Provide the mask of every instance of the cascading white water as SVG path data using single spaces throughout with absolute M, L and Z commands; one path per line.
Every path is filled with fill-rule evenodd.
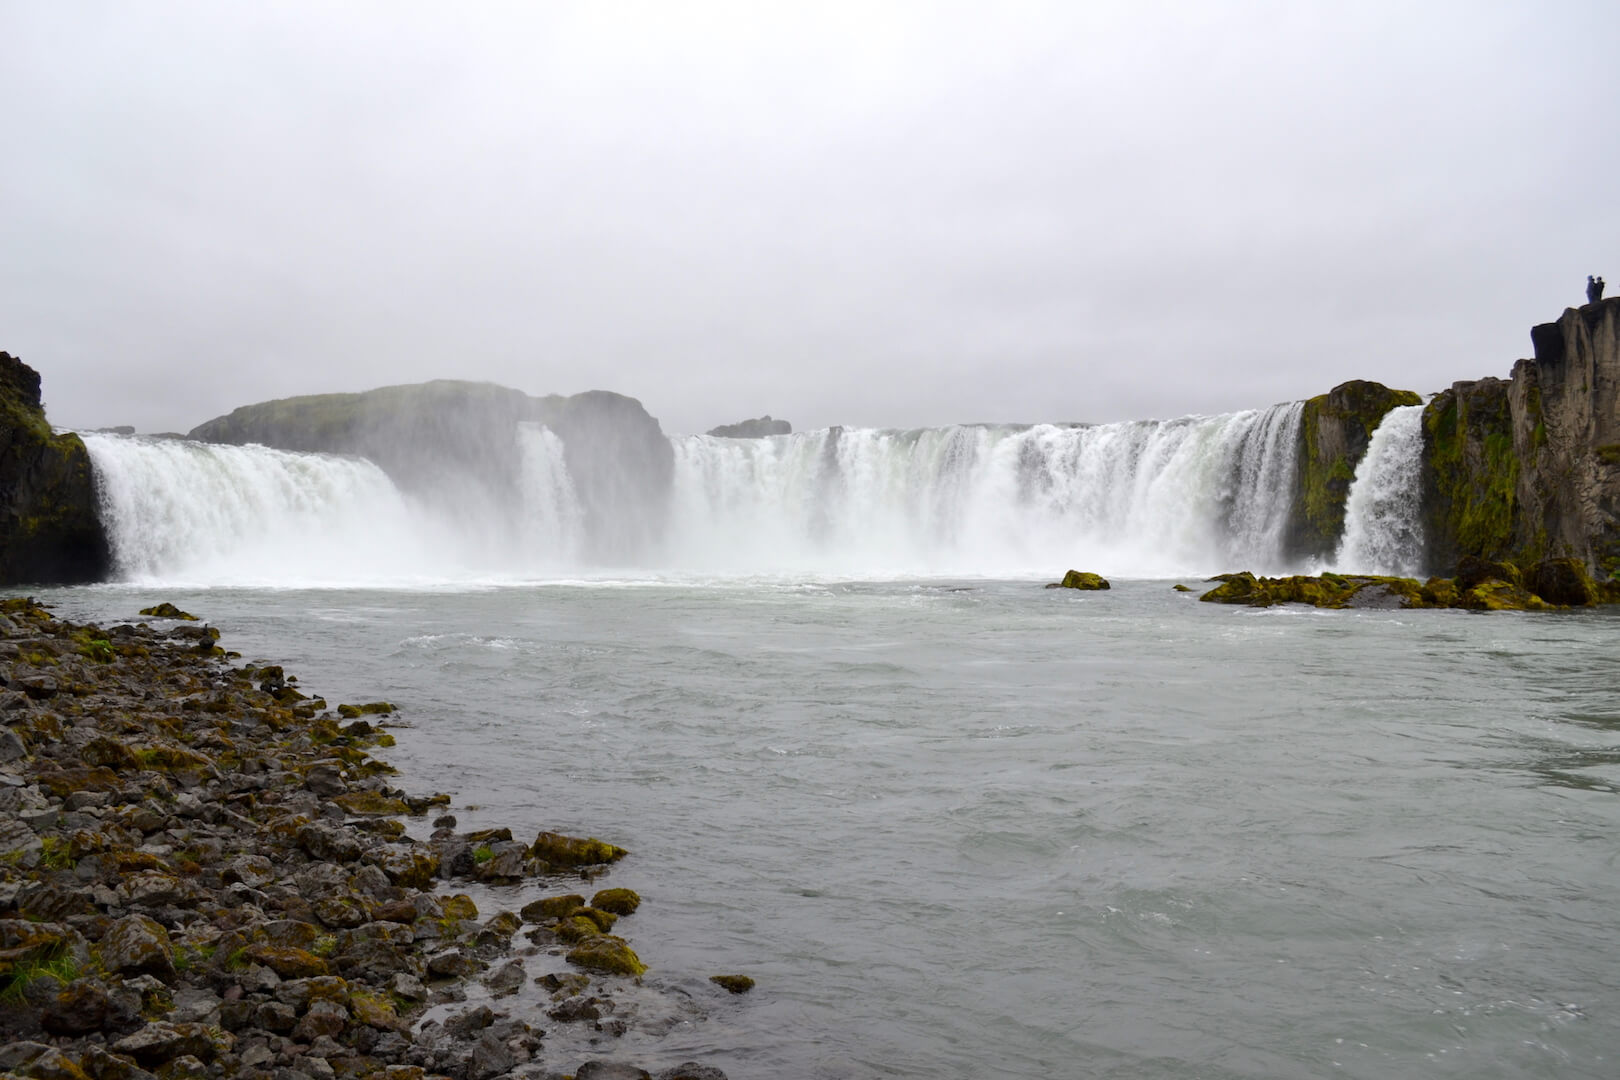
M 419 533 L 410 506 L 379 468 L 362 459 L 170 440 L 87 433 L 83 438 L 93 462 L 103 519 L 120 576 L 132 580 L 178 579 L 203 583 L 266 583 L 368 580 L 388 571 L 408 573 L 411 563 L 420 564 Z
M 1421 518 L 1422 405 L 1400 406 L 1389 411 L 1372 434 L 1367 451 L 1358 467 L 1347 498 L 1344 532 L 1334 565 L 1340 572 L 1411 576 L 1422 574 L 1425 543 Z
M 763 439 L 672 438 L 676 464 L 668 521 L 643 570 L 695 574 L 1052 575 L 1072 565 L 1130 577 L 1244 568 L 1278 570 L 1293 487 L 1301 406 L 1293 404 L 1217 417 L 1079 427 L 959 427 L 905 431 L 836 429 Z M 358 584 L 570 576 L 593 565 L 584 512 L 559 437 L 539 424 L 519 424 L 514 432 L 515 490 L 508 505 L 488 486 L 404 495 L 378 467 L 359 458 L 98 434 L 86 435 L 120 576 L 135 580 L 233 584 Z
M 1293 403 L 1218 417 L 1077 427 L 961 427 L 904 431 L 841 428 L 745 441 L 693 435 L 674 439 L 677 462 L 668 558 L 679 567 L 716 572 L 804 571 L 863 574 L 929 573 L 1019 575 L 1079 566 L 1130 577 L 1235 569 L 1276 570 L 1282 564 L 1282 538 L 1292 497 L 1301 406 Z
M 396 584 L 477 578 L 505 579 L 550 573 L 573 566 L 577 552 L 580 515 L 556 436 L 540 425 L 520 425 L 515 437 L 521 488 L 517 507 L 480 507 L 481 499 L 463 497 L 441 502 L 404 495 L 378 466 L 360 458 L 94 433 L 83 436 L 95 470 L 102 518 L 109 535 L 119 577 L 136 581 L 174 581 L 201 584 Z
M 567 468 L 563 442 L 549 427 L 535 423 L 523 423 L 518 426 L 518 445 L 521 458 L 520 486 L 523 512 L 521 547 L 541 565 L 561 568 L 574 564 L 581 555 L 583 513 Z

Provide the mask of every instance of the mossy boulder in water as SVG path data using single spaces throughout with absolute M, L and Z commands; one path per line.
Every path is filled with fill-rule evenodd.
M 709 981 L 733 994 L 740 994 L 751 990 L 755 985 L 755 981 L 749 976 L 738 974 L 723 974 L 710 976 Z
M 592 898 L 590 907 L 622 916 L 632 915 L 638 908 L 642 898 L 634 891 L 627 888 L 611 888 L 598 891 Z
M 1060 582 L 1049 584 L 1046 588 L 1063 588 L 1081 590 L 1107 590 L 1112 587 L 1107 580 L 1098 574 L 1069 569 Z
M 178 608 L 170 602 L 164 602 L 154 606 L 141 609 L 139 614 L 143 616 L 191 621 L 197 621 L 197 617 Z
M 637 976 L 644 974 L 647 969 L 635 953 L 623 939 L 612 935 L 601 934 L 586 938 L 568 952 L 566 958 L 568 962 L 589 970 L 610 974 Z
M 614 845 L 592 838 L 582 839 L 548 831 L 541 831 L 531 847 L 531 856 L 555 868 L 563 869 L 610 863 L 622 858 L 629 852 Z

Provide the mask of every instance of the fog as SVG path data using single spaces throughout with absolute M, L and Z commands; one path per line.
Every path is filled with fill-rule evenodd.
M 1613 102 L 1620 97 L 1620 8 L 1610 3 L 1514 4 L 682 4 L 416 5 L 0 4 L 5 166 L 0 172 L 0 346 L 39 368 L 54 423 L 182 431 L 242 403 L 444 377 L 489 380 L 537 394 L 609 389 L 636 396 L 673 433 L 770 413 L 800 427 L 1142 418 L 1226 411 L 1308 396 L 1356 376 L 1423 391 L 1506 370 L 1529 349 L 1528 328 L 1582 302 L 1586 274 L 1620 271 Z

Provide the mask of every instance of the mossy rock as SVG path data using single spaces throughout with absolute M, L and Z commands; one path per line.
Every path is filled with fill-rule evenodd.
M 708 980 L 733 994 L 742 994 L 752 989 L 755 985 L 755 981 L 749 976 L 738 974 L 711 975 Z
M 327 961 L 311 952 L 299 948 L 275 946 L 266 944 L 257 944 L 248 947 L 245 952 L 246 959 L 262 964 L 272 970 L 283 979 L 300 979 L 327 975 L 331 972 Z
M 541 831 L 530 849 L 532 856 L 554 868 L 563 869 L 611 863 L 623 858 L 629 852 L 614 845 L 592 838 L 583 839 L 547 831 Z
M 1474 610 L 1497 611 L 1517 610 L 1528 611 L 1544 610 L 1549 606 L 1538 597 L 1521 586 L 1506 581 L 1488 580 L 1461 594 L 1458 600 L 1458 606 Z
M 333 797 L 332 802 L 344 809 L 347 813 L 357 816 L 374 817 L 390 817 L 408 814 L 409 808 L 402 800 L 382 795 L 378 792 L 361 790 L 345 793 Z
M 405 1033 L 409 1027 L 399 1016 L 392 1003 L 380 996 L 367 991 L 354 991 L 350 998 L 349 1007 L 355 1019 L 361 1023 L 379 1030 Z
M 576 943 L 602 934 L 603 930 L 597 922 L 581 913 L 558 921 L 549 927 L 560 941 L 567 943 Z
M 440 902 L 442 917 L 446 919 L 461 921 L 472 920 L 478 918 L 478 909 L 472 899 L 464 894 L 456 894 L 451 896 L 442 898 Z
M 1172 590 L 1183 593 L 1194 591 L 1190 587 L 1180 583 L 1178 583 L 1172 586 Z
M 646 966 L 623 939 L 612 935 L 600 934 L 579 942 L 566 956 L 567 962 L 591 971 L 628 976 L 640 976 L 646 972 Z
M 139 614 L 143 616 L 191 621 L 197 621 L 197 616 L 187 613 L 167 601 L 151 607 L 141 609 Z
M 387 875 L 392 883 L 401 887 L 422 889 L 430 886 L 437 875 L 440 865 L 440 857 L 431 850 L 419 846 L 406 849 L 392 849 L 374 861 Z
M 1570 607 L 1592 606 L 1599 600 L 1599 590 L 1588 573 L 1583 562 L 1574 558 L 1563 557 L 1543 560 L 1531 567 L 1525 575 L 1524 585 L 1547 603 Z
M 590 904 L 592 908 L 622 916 L 634 914 L 641 902 L 641 897 L 634 891 L 627 888 L 611 888 L 598 891 L 592 898 Z
M 1107 590 L 1112 589 L 1110 583 L 1098 574 L 1069 569 L 1060 582 L 1051 584 L 1047 588 L 1063 588 L 1081 590 Z
M 567 894 L 539 899 L 523 906 L 520 913 L 522 918 L 528 922 L 538 922 L 569 917 L 586 906 L 584 897 L 577 894 Z
M 110 768 L 99 767 L 71 768 L 49 773 L 38 774 L 34 781 L 44 790 L 60 799 L 79 791 L 118 791 L 122 782 Z
M 356 719 L 365 715 L 386 715 L 398 711 L 393 704 L 386 702 L 373 702 L 360 705 L 340 704 L 337 708 L 338 715 L 345 719 Z

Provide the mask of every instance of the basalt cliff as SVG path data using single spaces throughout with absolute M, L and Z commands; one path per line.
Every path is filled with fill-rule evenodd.
M 97 500 L 88 453 L 77 434 L 54 435 L 42 407 L 40 375 L 9 353 L 0 352 L 0 583 L 34 582 L 79 583 L 104 579 L 110 568 L 109 546 L 97 513 Z

